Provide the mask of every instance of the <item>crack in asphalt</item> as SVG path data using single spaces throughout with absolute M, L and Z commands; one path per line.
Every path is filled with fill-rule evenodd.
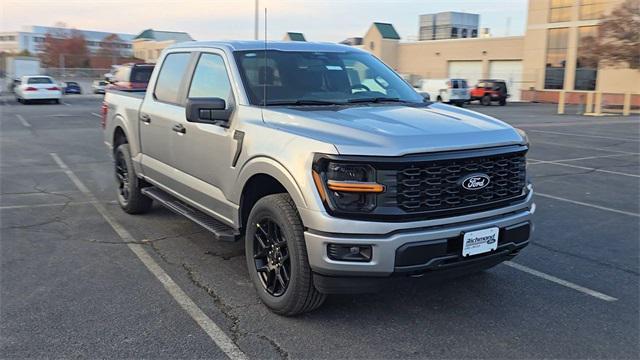
M 58 216 L 66 210 L 69 205 L 73 200 L 71 197 L 65 194 L 55 193 L 39 188 L 39 183 L 35 183 L 32 187 L 34 191 L 29 193 L 40 193 L 63 197 L 66 199 L 59 210 L 58 209 L 54 217 L 38 223 L 22 225 L 15 225 L 3 227 L 0 227 L 0 230 L 9 229 L 28 229 L 54 223 L 61 223 L 66 227 L 70 229 L 70 226 L 63 219 L 65 218 Z
M 233 343 L 240 347 L 238 343 L 240 338 L 252 335 L 268 342 L 279 355 L 283 359 L 289 359 L 289 355 L 287 351 L 274 340 L 265 335 L 243 330 L 240 327 L 240 318 L 234 313 L 239 310 L 254 306 L 260 305 L 259 302 L 244 305 L 232 306 L 224 302 L 220 296 L 211 288 L 198 279 L 196 270 L 190 265 L 186 263 L 179 264 L 171 261 L 168 258 L 155 244 L 155 242 L 150 242 L 145 244 L 148 245 L 165 263 L 182 268 L 193 285 L 207 293 L 208 296 L 212 298 L 214 306 L 231 322 L 230 331 L 230 337 Z M 204 254 L 223 258 L 225 260 L 223 256 L 215 254 L 214 252 L 208 251 Z M 241 255 L 234 255 L 230 258 L 241 256 Z
M 236 251 L 226 252 L 206 251 L 205 254 L 208 255 L 221 258 L 224 260 L 229 260 L 238 257 L 244 256 L 244 252 L 242 249 Z
M 151 239 L 143 239 L 139 241 L 109 241 L 87 240 L 92 243 L 109 244 L 120 245 L 133 244 L 146 245 L 150 245 L 156 242 L 160 241 L 173 239 L 181 237 L 185 237 L 197 234 L 204 233 L 204 229 L 199 231 L 189 233 L 173 235 L 169 235 Z M 158 250 L 154 249 L 156 252 Z
M 594 263 L 598 265 L 620 271 L 630 274 L 635 275 L 640 275 L 640 272 L 629 269 L 624 268 L 616 265 L 605 262 L 592 258 L 581 255 L 575 254 L 567 251 L 556 249 L 552 247 L 534 242 L 530 243 L 534 246 L 542 248 L 549 251 L 580 259 L 585 261 Z

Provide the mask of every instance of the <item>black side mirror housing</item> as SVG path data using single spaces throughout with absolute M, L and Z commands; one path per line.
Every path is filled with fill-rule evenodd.
M 420 95 L 423 96 L 424 100 L 429 101 L 430 101 L 430 94 L 427 92 L 419 92 Z
M 225 100 L 218 98 L 191 98 L 187 100 L 185 112 L 187 121 L 191 122 L 212 123 L 228 122 L 232 111 L 233 110 L 231 106 L 227 107 Z

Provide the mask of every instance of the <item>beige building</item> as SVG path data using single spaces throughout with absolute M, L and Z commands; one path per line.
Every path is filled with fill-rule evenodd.
M 188 41 L 193 41 L 190 35 L 184 32 L 159 31 L 151 29 L 147 29 L 142 32 L 133 39 L 132 44 L 134 57 L 141 59 L 148 63 L 155 63 L 160 55 L 163 49 L 176 43 Z
M 593 34 L 602 19 L 624 0 L 530 0 L 526 32 L 524 36 L 467 38 L 461 39 L 403 42 L 391 23 L 374 23 L 365 35 L 359 47 L 370 51 L 408 79 L 457 77 L 466 78 L 472 85 L 480 78 L 498 78 L 506 80 L 513 100 L 530 100 L 556 102 L 560 90 L 568 91 L 567 101 L 580 102 L 586 91 L 597 91 L 605 93 L 625 93 L 640 94 L 640 71 L 626 68 L 610 68 L 590 66 L 580 59 L 580 54 L 588 49 L 580 48 L 580 39 Z M 640 95 L 635 95 L 631 101 L 635 104 L 640 104 Z M 616 102 L 619 97 L 611 97 L 611 101 Z

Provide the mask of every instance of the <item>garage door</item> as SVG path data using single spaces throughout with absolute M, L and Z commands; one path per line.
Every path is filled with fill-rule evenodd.
M 521 96 L 522 78 L 522 61 L 512 60 L 514 61 L 490 61 L 490 78 L 506 80 L 508 91 L 510 95 L 509 101 L 519 101 Z
M 448 61 L 448 78 L 462 78 L 467 80 L 469 86 L 474 86 L 482 76 L 482 61 Z

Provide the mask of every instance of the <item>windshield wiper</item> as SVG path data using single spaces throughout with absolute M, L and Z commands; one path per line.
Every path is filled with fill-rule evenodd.
M 299 99 L 295 100 L 270 100 L 266 102 L 266 106 L 289 105 L 344 105 L 344 103 L 332 101 L 323 100 L 305 99 Z
M 347 100 L 348 103 L 372 103 L 391 102 L 407 102 L 398 98 L 382 97 L 369 97 L 367 98 L 355 98 Z

